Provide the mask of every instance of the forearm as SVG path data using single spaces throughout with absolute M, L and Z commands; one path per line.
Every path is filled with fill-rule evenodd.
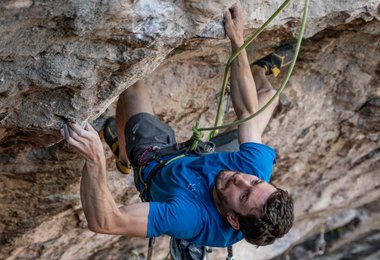
M 86 163 L 83 172 L 80 189 L 82 205 L 88 224 L 89 229 L 96 232 L 107 233 L 107 230 L 112 230 L 112 228 L 115 223 L 115 217 L 121 214 L 108 188 L 107 184 L 105 160 L 104 156 L 95 162 L 86 161 Z
M 246 51 L 242 50 L 240 54 L 235 60 L 232 65 L 231 70 L 231 95 L 233 103 L 234 108 L 238 118 L 239 119 L 243 118 L 257 111 L 259 107 L 256 86 L 252 75 L 247 56 Z M 243 39 L 231 41 L 231 45 L 233 50 L 234 51 L 240 47 L 243 43 Z
M 145 237 L 147 233 L 147 226 L 149 210 L 150 208 L 148 203 L 138 203 L 118 208 L 107 186 L 106 167 L 106 163 L 102 143 L 96 130 L 87 122 L 85 128 L 81 128 L 78 124 L 65 124 L 62 130 L 62 133 L 69 144 L 73 146 L 80 155 L 84 157 L 86 161 L 82 176 L 80 190 L 82 206 L 87 220 L 89 229 L 95 232 L 101 233 L 134 236 Z
M 247 56 L 246 51 L 242 50 L 239 55 L 234 61 L 232 65 L 230 82 L 231 86 L 231 95 L 234 109 L 238 119 L 243 119 L 258 111 L 259 106 L 255 82 L 252 75 Z M 244 42 L 243 24 L 244 24 L 241 6 L 239 0 L 236 4 L 224 12 L 225 20 L 225 26 L 226 32 L 230 40 L 233 51 L 237 50 Z M 239 143 L 252 142 L 256 142 L 261 143 L 261 136 L 257 117 L 243 123 L 238 126 L 238 135 Z

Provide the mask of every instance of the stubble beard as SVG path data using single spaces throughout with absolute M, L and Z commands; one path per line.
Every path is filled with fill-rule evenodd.
M 229 187 L 228 186 L 229 182 L 226 183 L 225 187 L 220 187 L 221 185 L 221 181 L 220 177 L 223 173 L 226 170 L 223 170 L 219 172 L 215 178 L 215 189 L 218 197 L 221 203 L 224 205 L 227 203 L 227 196 L 222 191 Z

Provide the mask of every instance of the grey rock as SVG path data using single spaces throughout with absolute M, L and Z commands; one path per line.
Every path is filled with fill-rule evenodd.
M 143 77 L 150 86 L 156 115 L 176 129 L 178 140 L 182 141 L 191 136 L 191 126 L 198 119 L 202 126 L 212 126 L 225 64 L 230 54 L 229 44 L 224 34 L 222 12 L 235 1 L 115 1 L 78 1 L 2 0 L 0 4 L 0 202 L 0 258 L 68 259 L 140 257 L 146 253 L 145 240 L 132 238 L 94 234 L 87 230 L 79 198 L 79 182 L 83 161 L 63 141 L 57 130 L 67 121 L 94 121 L 98 128 L 106 117 L 113 114 L 117 95 Z M 354 253 L 368 252 L 367 256 L 377 256 L 378 252 L 365 248 L 376 244 L 379 217 L 374 204 L 380 198 L 379 160 L 380 142 L 379 134 L 380 36 L 379 1 L 351 1 L 312 1 L 306 34 L 294 73 L 281 99 L 281 103 L 264 136 L 264 142 L 276 148 L 278 157 L 272 181 L 278 186 L 289 190 L 295 199 L 296 224 L 288 235 L 271 246 L 256 248 L 243 242 L 235 246 L 237 259 L 266 259 L 280 255 L 301 243 L 318 236 L 323 226 L 327 233 L 360 216 L 361 223 L 328 250 L 328 254 L 345 255 L 340 249 L 359 238 L 368 237 L 367 245 L 359 243 Z M 299 26 L 303 5 L 303 1 L 291 1 L 290 5 L 247 50 L 251 62 L 268 53 L 283 42 L 295 41 Z M 116 173 L 111 152 L 105 148 L 107 158 L 109 185 L 119 204 L 139 201 L 131 177 Z M 242 1 L 247 21 L 245 26 L 247 35 L 255 30 L 274 12 L 282 1 Z M 156 249 L 157 258 L 167 256 L 168 239 L 159 239 Z M 226 255 L 224 250 L 215 249 L 210 259 L 220 259 Z M 226 115 L 225 121 L 235 119 L 231 109 Z M 283 77 L 269 79 L 277 87 Z M 300 254 L 309 252 L 307 247 L 298 248 Z

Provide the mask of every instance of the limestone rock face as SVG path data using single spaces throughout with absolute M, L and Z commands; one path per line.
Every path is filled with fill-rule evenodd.
M 178 3 L 171 1 L 64 1 L 58 7 L 55 2 L 18 0 L 20 1 L 2 1 L 0 8 L 2 15 L 0 28 L 3 36 L 0 42 L 1 54 L 1 104 L 1 125 L 8 128 L 49 130 L 58 128 L 63 121 L 81 121 L 91 118 L 95 118 L 109 106 L 119 93 L 144 75 L 149 75 L 172 50 L 197 32 L 202 31 L 203 27 L 227 6 L 231 5 L 232 1 L 209 2 L 195 1 Z
M 83 161 L 61 139 L 57 130 L 66 121 L 84 122 L 88 120 L 100 123 L 102 118 L 114 113 L 114 101 L 120 93 L 139 79 L 145 79 L 151 88 L 155 113 L 175 129 L 180 142 L 191 136 L 191 127 L 197 119 L 203 127 L 213 124 L 225 64 L 230 54 L 229 42 L 224 37 L 222 12 L 235 1 L 173 1 L 128 1 L 80 1 L 2 0 L 0 7 L 0 258 L 73 259 L 91 258 L 99 259 L 129 256 L 137 259 L 146 253 L 146 240 L 96 234 L 88 231 L 79 199 L 79 183 Z M 264 142 L 277 150 L 278 158 L 272 180 L 275 185 L 289 190 L 295 200 L 296 216 L 295 226 L 288 235 L 271 246 L 257 249 L 243 242 L 236 246 L 236 259 L 268 259 L 285 253 L 296 258 L 309 258 L 319 253 L 315 249 L 321 230 L 326 234 L 326 253 L 337 259 L 350 242 L 367 237 L 369 246 L 379 233 L 380 163 L 380 18 L 378 1 L 312 1 L 306 35 L 295 71 L 281 98 L 281 102 L 264 136 Z M 261 57 L 283 42 L 295 41 L 303 6 L 303 1 L 291 1 L 288 7 L 260 37 L 247 50 L 251 61 Z M 124 204 L 138 201 L 131 176 L 123 176 L 116 172 L 110 151 L 105 147 L 108 164 L 109 186 L 118 203 Z M 247 34 L 258 28 L 280 5 L 280 1 L 256 1 L 241 1 L 245 12 Z M 155 257 L 162 258 L 167 254 L 167 237 L 158 240 Z M 216 259 L 224 258 L 225 251 L 217 250 L 209 257 Z M 366 256 L 378 255 L 378 249 L 361 252 Z M 229 121 L 234 119 L 231 108 L 224 120 Z M 278 79 L 270 78 L 274 86 L 278 86 L 283 76 Z

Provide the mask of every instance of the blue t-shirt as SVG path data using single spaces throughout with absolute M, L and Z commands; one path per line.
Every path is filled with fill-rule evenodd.
M 150 210 L 148 218 L 147 237 L 156 237 L 164 234 L 200 245 L 218 247 L 225 247 L 233 244 L 243 239 L 243 233 L 232 228 L 228 222 L 219 214 L 212 196 L 215 176 L 222 170 L 229 170 L 252 174 L 269 183 L 276 154 L 272 147 L 256 143 L 245 143 L 240 145 L 240 152 L 222 152 L 201 156 L 188 156 L 174 161 L 162 169 L 152 180 Z M 152 162 L 145 170 L 146 172 L 153 168 Z

